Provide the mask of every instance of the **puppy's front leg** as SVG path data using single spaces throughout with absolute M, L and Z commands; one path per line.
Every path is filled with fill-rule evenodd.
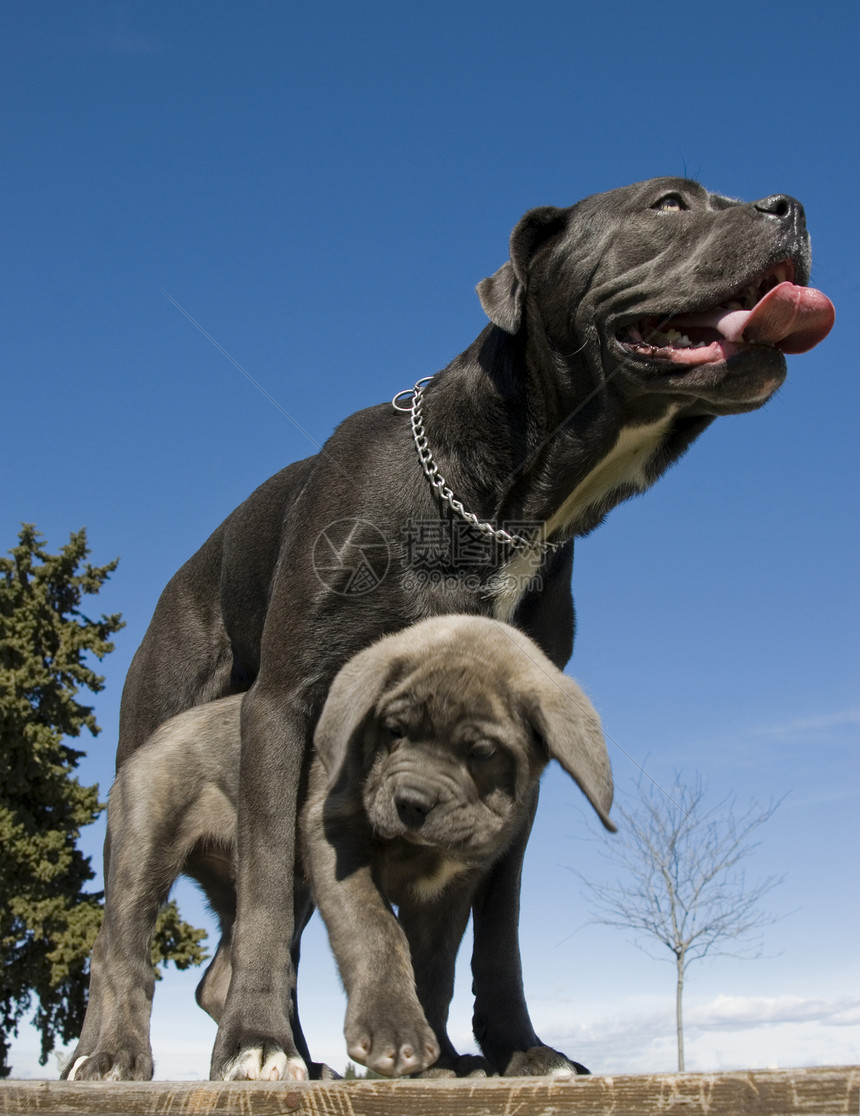
M 418 1000 L 408 943 L 402 929 L 373 879 L 371 835 L 364 819 L 356 816 L 325 818 L 324 789 L 315 788 L 313 773 L 311 795 L 304 817 L 304 852 L 316 902 L 328 930 L 330 942 L 348 998 L 345 1032 L 349 1056 L 378 1073 L 391 1077 L 424 1071 L 439 1058 L 440 1047 Z

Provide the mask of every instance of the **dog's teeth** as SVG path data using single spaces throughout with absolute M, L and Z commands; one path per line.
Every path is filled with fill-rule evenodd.
M 653 345 L 659 348 L 665 348 L 669 347 L 680 348 L 692 347 L 692 343 L 688 336 L 682 333 L 674 327 L 664 332 L 655 333 L 653 337 Z

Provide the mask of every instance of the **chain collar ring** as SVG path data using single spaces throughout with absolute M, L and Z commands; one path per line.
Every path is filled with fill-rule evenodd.
M 392 406 L 398 411 L 410 414 L 410 423 L 414 442 L 423 471 L 441 500 L 449 506 L 454 513 L 482 534 L 518 551 L 537 550 L 544 556 L 561 548 L 565 543 L 530 539 L 511 533 L 488 522 L 480 521 L 474 513 L 466 511 L 461 501 L 456 498 L 452 490 L 439 471 L 428 442 L 424 428 L 422 415 L 423 387 L 432 377 L 428 376 L 418 380 L 412 388 L 399 391 L 392 401 Z M 410 406 L 402 405 L 399 400 L 408 395 L 412 396 Z

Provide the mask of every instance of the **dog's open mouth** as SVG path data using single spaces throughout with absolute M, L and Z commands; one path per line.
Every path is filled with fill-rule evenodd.
M 667 361 L 677 365 L 697 365 L 725 360 L 750 345 L 769 346 L 789 355 L 806 352 L 826 337 L 833 324 L 835 312 L 831 301 L 820 291 L 793 283 L 795 272 L 793 262 L 786 260 L 769 269 L 753 281 L 718 304 L 703 310 L 664 317 L 645 317 L 626 326 L 619 335 L 619 342 L 629 351 L 650 360 Z

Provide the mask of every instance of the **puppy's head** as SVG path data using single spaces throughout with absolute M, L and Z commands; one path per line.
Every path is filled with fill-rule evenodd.
M 530 792 L 548 761 L 554 758 L 575 778 L 608 829 L 615 829 L 607 815 L 612 801 L 612 780 L 604 739 L 596 712 L 577 684 L 557 670 L 531 640 L 507 625 L 484 618 L 457 616 L 429 619 L 378 642 L 352 659 L 336 677 L 315 733 L 316 750 L 327 771 L 330 792 L 359 801 L 373 829 L 384 838 L 443 848 L 477 863 L 500 848 L 519 826 Z

